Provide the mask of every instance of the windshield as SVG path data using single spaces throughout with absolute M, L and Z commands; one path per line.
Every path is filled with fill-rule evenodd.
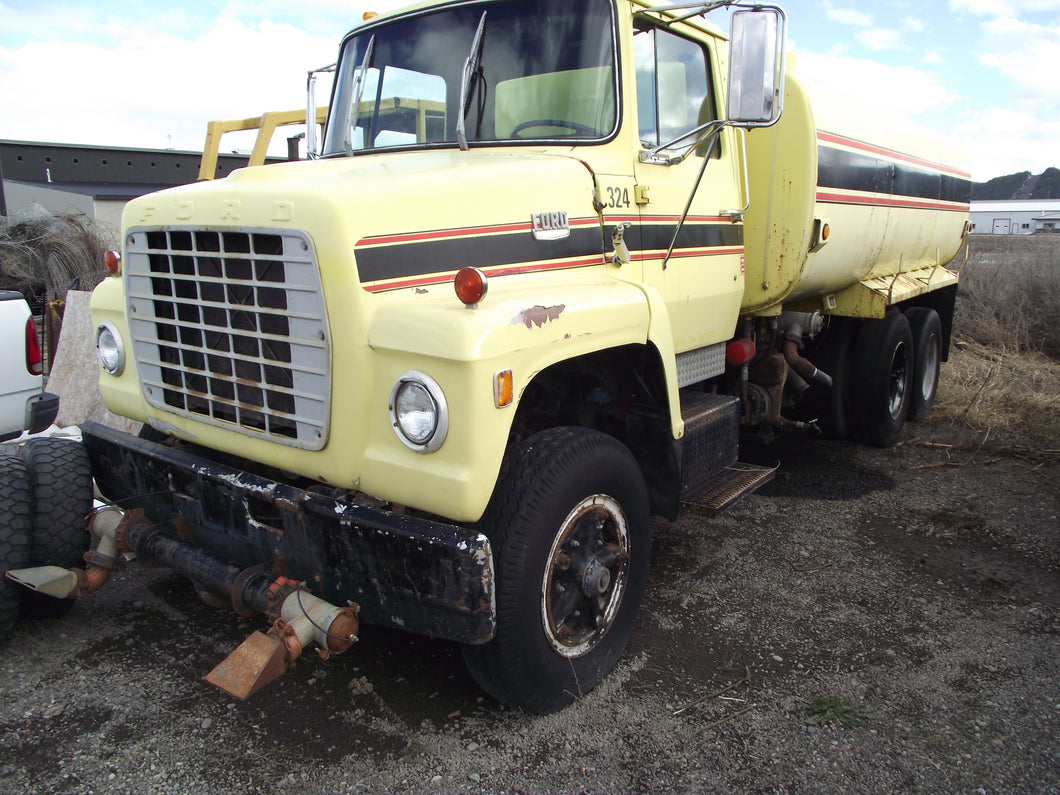
M 613 134 L 616 124 L 615 26 L 609 0 L 510 0 L 467 4 L 367 27 L 343 44 L 322 152 L 325 156 L 357 153 L 377 148 L 401 146 L 457 145 L 461 127 L 468 143 L 557 140 L 600 140 Z

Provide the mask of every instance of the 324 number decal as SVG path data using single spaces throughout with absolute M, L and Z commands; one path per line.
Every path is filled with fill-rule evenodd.
M 607 207 L 612 208 L 629 208 L 631 204 L 628 188 L 618 187 L 612 187 L 610 186 L 606 188 L 607 194 Z

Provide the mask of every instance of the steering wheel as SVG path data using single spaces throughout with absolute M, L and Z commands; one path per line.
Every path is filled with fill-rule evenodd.
M 582 135 L 588 137 L 596 137 L 600 134 L 596 129 L 587 125 L 576 122 L 566 120 L 546 119 L 533 119 L 518 124 L 511 132 L 510 137 L 518 137 L 518 133 L 526 129 L 537 127 L 558 127 L 571 130 L 576 134 Z

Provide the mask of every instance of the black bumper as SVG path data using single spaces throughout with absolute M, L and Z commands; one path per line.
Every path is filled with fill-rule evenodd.
M 47 392 L 43 392 L 27 404 L 26 420 L 25 425 L 30 434 L 39 433 L 52 425 L 58 413 L 60 399 L 58 395 Z
M 145 440 L 88 421 L 81 427 L 97 484 L 102 494 L 124 508 L 140 507 L 163 532 L 203 548 L 224 561 L 243 568 L 265 564 L 274 574 L 304 581 L 314 593 L 334 603 L 357 602 L 363 622 L 400 628 L 420 634 L 474 644 L 491 640 L 495 629 L 493 566 L 489 541 L 480 533 L 457 526 L 360 505 L 311 489 L 300 489 L 197 456 L 181 449 Z

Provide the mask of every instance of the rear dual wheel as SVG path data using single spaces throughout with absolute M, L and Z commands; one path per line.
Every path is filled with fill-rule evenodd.
M 914 307 L 907 310 L 905 314 L 910 325 L 913 338 L 915 367 L 910 406 L 908 416 L 909 420 L 918 421 L 926 419 L 933 407 L 936 397 L 939 378 L 942 346 L 942 332 L 940 318 L 935 310 L 924 307 Z
M 849 396 L 849 414 L 851 435 L 860 442 L 884 447 L 894 445 L 903 429 L 909 410 L 915 369 L 912 330 L 904 314 L 895 310 L 882 319 L 865 321 L 857 335 L 851 366 Z
M 492 542 L 496 572 L 497 631 L 492 641 L 480 646 L 462 646 L 464 660 L 479 685 L 499 701 L 541 715 L 558 710 L 597 685 L 615 666 L 631 635 L 646 581 L 650 548 L 649 504 L 646 484 L 635 458 L 621 442 L 604 434 L 581 428 L 556 428 L 536 434 L 509 455 L 481 525 Z

